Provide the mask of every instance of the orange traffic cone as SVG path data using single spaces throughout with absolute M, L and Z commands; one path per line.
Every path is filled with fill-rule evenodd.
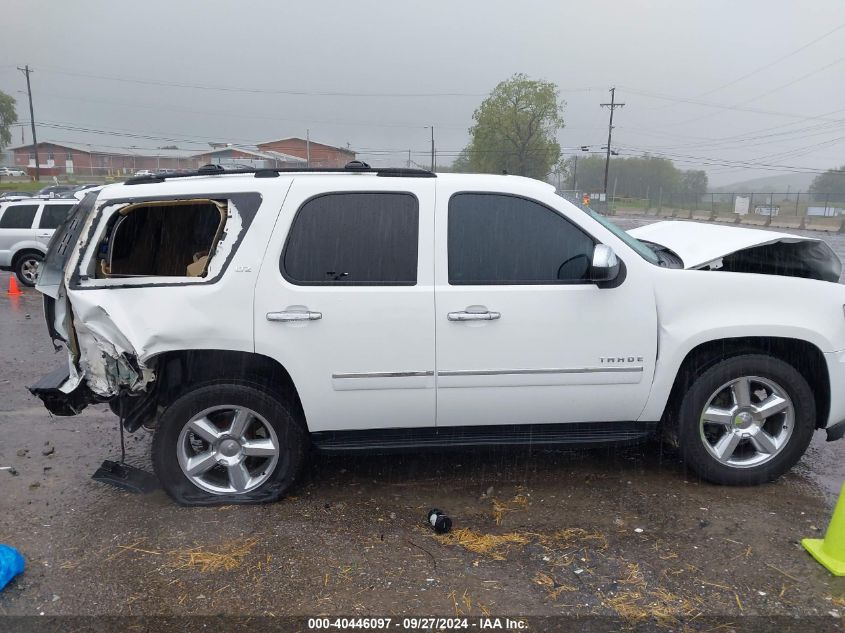
M 24 294 L 20 289 L 15 278 L 14 274 L 11 274 L 9 280 L 9 284 L 7 294 L 10 296 L 20 296 Z

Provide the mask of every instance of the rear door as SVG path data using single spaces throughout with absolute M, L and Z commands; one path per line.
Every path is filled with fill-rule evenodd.
M 36 238 L 46 249 L 57 227 L 67 219 L 76 203 L 48 203 L 43 204 L 41 212 L 37 219 Z
M 435 424 L 433 246 L 434 179 L 346 175 L 337 177 L 307 176 L 296 178 L 287 197 L 262 264 L 255 293 L 255 352 L 277 359 L 288 370 L 299 393 L 310 431 L 377 429 L 395 427 L 431 427 Z
M 9 266 L 15 251 L 22 247 L 30 246 L 35 240 L 35 232 L 33 225 L 41 203 L 25 203 L 21 204 L 13 203 L 5 206 L 0 215 L 0 265 Z

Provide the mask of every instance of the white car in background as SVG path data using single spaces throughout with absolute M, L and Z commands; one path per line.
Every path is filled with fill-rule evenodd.
M 4 167 L 0 167 L 0 177 L 22 177 L 26 176 L 26 172 L 20 169 L 16 168 Z
M 39 284 L 51 338 L 68 346 L 67 362 L 31 388 L 53 414 L 74 415 L 91 402 L 108 402 L 130 432 L 144 426 L 155 430 L 151 456 L 161 484 L 183 505 L 277 500 L 291 487 L 311 446 L 323 452 L 442 449 L 481 445 L 591 445 L 637 441 L 658 433 L 678 446 L 685 463 L 702 478 L 721 484 L 756 484 L 777 478 L 799 460 L 817 429 L 826 429 L 829 441 L 845 436 L 845 287 L 837 283 L 843 266 L 828 245 L 819 240 L 763 231 L 676 222 L 661 223 L 626 233 L 599 215 L 571 205 L 545 183 L 516 176 L 441 174 L 409 169 L 376 169 L 355 162 L 339 173 L 259 169 L 253 174 L 229 174 L 215 170 L 134 179 L 87 194 L 51 244 Z
M 68 216 L 76 201 L 55 199 L 29 198 L 8 202 L 0 201 L 0 270 L 10 270 L 14 272 L 21 284 L 30 287 L 34 286 L 38 278 L 41 263 L 47 251 L 47 246 L 55 230 Z

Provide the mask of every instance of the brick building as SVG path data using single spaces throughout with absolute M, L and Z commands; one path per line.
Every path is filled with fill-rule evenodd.
M 295 156 L 274 151 L 258 151 L 237 147 L 223 146 L 201 154 L 197 154 L 193 157 L 202 165 L 207 164 L 218 164 L 226 168 L 236 169 L 240 167 L 263 168 L 300 168 L 306 166 L 306 159 Z
M 356 157 L 353 151 L 299 138 L 287 138 L 259 144 L 256 148 L 236 147 L 220 144 L 207 151 L 178 149 L 116 148 L 103 145 L 48 141 L 39 142 L 37 151 L 42 177 L 62 176 L 77 180 L 88 178 L 127 177 L 142 169 L 154 171 L 160 169 L 193 170 L 207 163 L 219 164 L 225 167 L 283 168 L 312 167 L 341 167 Z M 35 172 L 35 150 L 32 144 L 7 148 L 14 158 L 13 165 L 24 169 L 33 177 Z
M 194 151 L 174 149 L 151 149 L 141 148 L 119 149 L 93 144 L 80 144 L 55 141 L 38 142 L 38 154 L 41 176 L 69 176 L 78 180 L 88 177 L 118 177 L 131 175 L 142 169 L 195 169 L 201 165 Z M 24 169 L 32 176 L 35 171 L 35 151 L 32 144 L 9 147 L 14 156 L 14 165 Z
M 266 151 L 277 152 L 298 157 L 306 160 L 311 167 L 342 167 L 351 160 L 355 160 L 355 152 L 347 148 L 340 148 L 295 137 L 281 139 L 257 144 L 258 151 Z

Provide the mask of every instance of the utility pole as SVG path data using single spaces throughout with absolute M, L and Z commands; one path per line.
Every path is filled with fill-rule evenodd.
M 599 104 L 602 107 L 609 107 L 610 111 L 607 146 L 606 151 L 606 161 L 604 177 L 604 186 L 605 200 L 607 197 L 608 176 L 609 170 L 609 162 L 611 154 L 611 144 L 613 124 L 613 115 L 616 108 L 624 107 L 625 103 L 615 103 L 615 87 L 610 88 L 611 96 L 611 102 Z
M 435 150 L 434 131 L 434 127 L 432 124 L 431 129 L 431 171 L 434 172 L 435 170 Z
M 25 74 L 26 78 L 30 115 L 31 127 L 35 159 L 35 180 L 40 181 L 40 163 L 38 153 L 38 146 L 37 142 L 34 116 L 30 78 L 30 73 L 32 72 L 27 65 L 23 68 L 18 67 L 18 69 Z
M 411 169 L 411 149 L 408 150 L 407 168 Z
M 306 167 L 310 167 L 310 159 L 311 161 L 310 152 L 310 129 L 306 129 Z
M 577 172 L 578 156 L 576 153 L 573 158 L 574 159 L 573 166 L 572 183 L 572 187 L 573 191 L 577 191 Z

